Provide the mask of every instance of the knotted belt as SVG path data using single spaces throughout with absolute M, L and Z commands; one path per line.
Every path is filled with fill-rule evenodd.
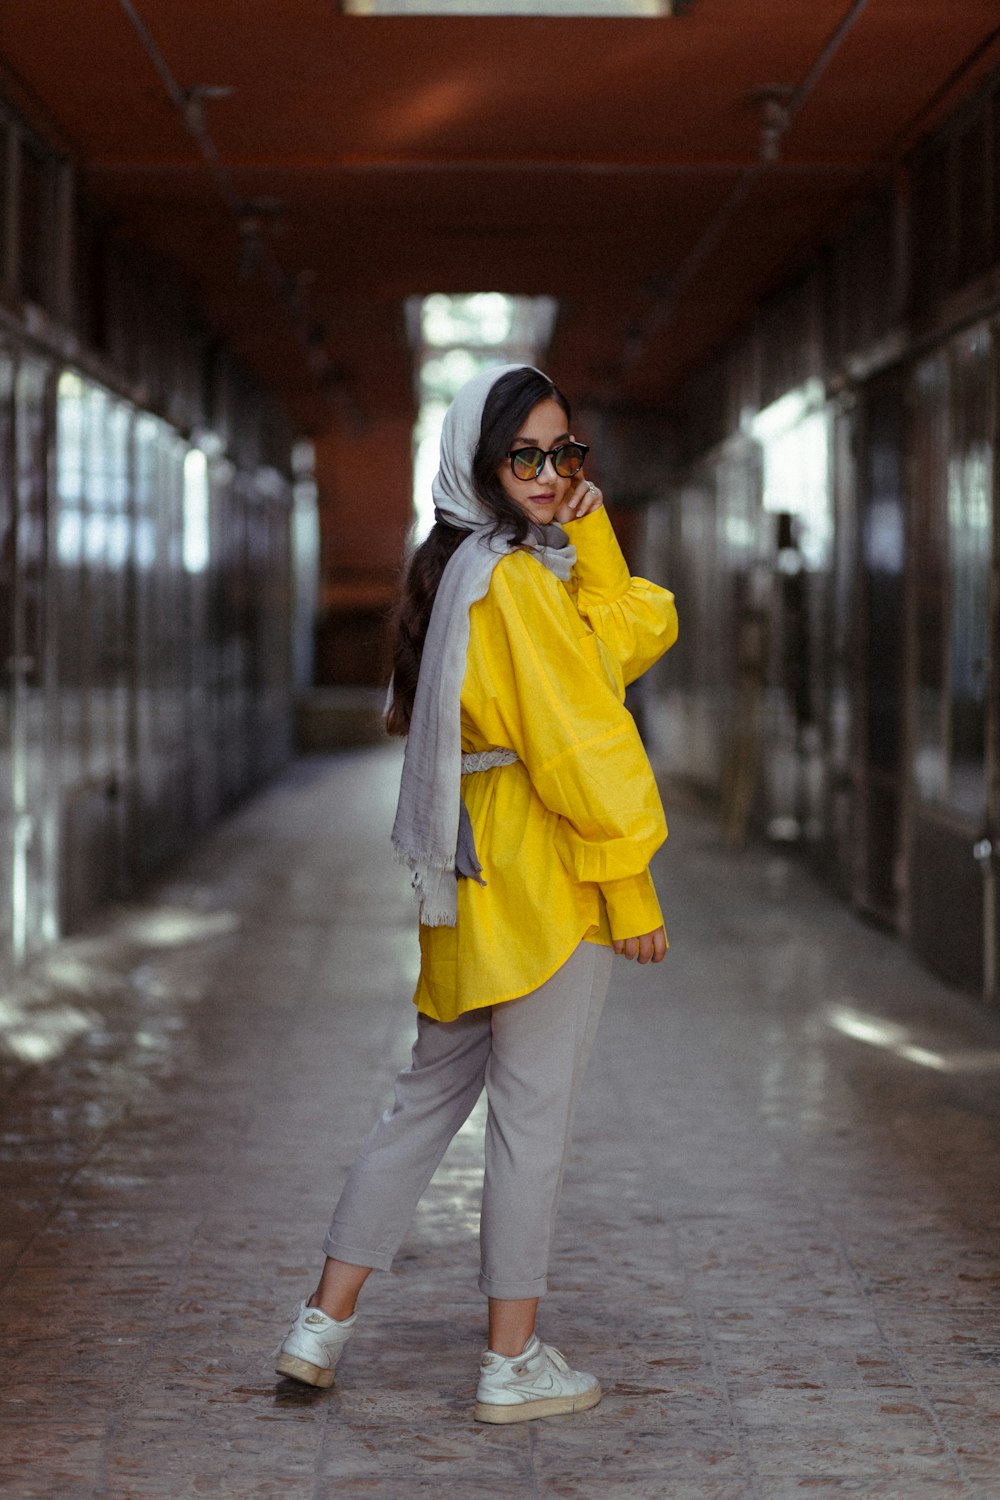
M 463 753 L 461 757 L 461 774 L 469 774 L 515 763 L 518 759 L 517 753 L 510 749 L 498 747 L 479 752 Z

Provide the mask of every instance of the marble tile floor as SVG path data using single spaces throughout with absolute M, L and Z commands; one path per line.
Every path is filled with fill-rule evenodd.
M 673 832 L 657 868 L 673 948 L 658 970 L 618 964 L 569 1164 L 543 1334 L 603 1379 L 605 1401 L 585 1416 L 489 1429 L 470 1417 L 485 1310 L 475 1286 L 482 1108 L 458 1137 L 427 1194 L 392 1274 L 374 1277 L 332 1393 L 317 1393 L 273 1376 L 271 1353 L 313 1276 L 333 1196 L 409 1048 L 416 947 L 410 889 L 387 851 L 399 756 L 389 747 L 304 761 L 200 844 L 165 881 L 44 958 L 0 998 L 0 1277 L 0 1493 L 21 1500 L 190 1500 L 204 1496 L 292 1500 L 480 1500 L 1000 1500 L 1000 1022 L 924 973 L 893 940 L 859 923 L 792 858 L 763 846 L 732 853 L 704 812 L 664 790 Z

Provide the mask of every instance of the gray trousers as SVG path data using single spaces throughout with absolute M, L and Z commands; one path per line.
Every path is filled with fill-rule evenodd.
M 485 1136 L 485 1171 L 480 1229 L 481 1259 L 480 1288 L 486 1295 L 510 1300 L 543 1295 L 560 1190 L 576 1102 L 608 988 L 612 949 L 582 941 L 564 964 L 544 985 L 522 998 L 465 1013 L 453 1022 L 438 1022 L 420 1014 L 411 1063 L 395 1080 L 395 1100 L 374 1126 L 348 1176 L 323 1246 L 327 1255 L 352 1264 L 388 1270 L 421 1197 L 453 1136 L 466 1121 L 485 1085 L 489 1105 Z

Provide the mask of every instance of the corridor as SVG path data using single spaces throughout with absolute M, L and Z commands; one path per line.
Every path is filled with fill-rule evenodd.
M 704 810 L 665 787 L 671 835 L 657 868 L 672 950 L 657 970 L 618 963 L 569 1163 L 543 1336 L 602 1379 L 606 1399 L 591 1413 L 502 1429 L 477 1426 L 471 1409 L 485 1310 L 475 1286 L 481 1105 L 435 1176 L 392 1274 L 375 1276 L 331 1394 L 275 1378 L 270 1354 L 311 1282 L 331 1202 L 408 1049 L 416 949 L 412 895 L 388 848 L 399 756 L 392 747 L 304 760 L 222 824 L 139 903 L 111 910 L 82 935 L 53 947 L 3 996 L 3 1178 L 0 1490 L 17 1500 L 381 1497 L 610 1500 L 995 1500 L 1000 1493 L 999 1026 L 922 970 L 897 941 L 861 924 L 793 860 L 761 844 L 733 854 Z

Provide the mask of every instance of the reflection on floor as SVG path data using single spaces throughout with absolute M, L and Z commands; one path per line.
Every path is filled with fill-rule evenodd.
M 411 895 L 386 846 L 399 761 L 393 749 L 305 762 L 215 834 L 145 902 L 70 943 L 2 999 L 4 1105 L 0 1487 L 11 1497 L 392 1497 L 594 1497 L 603 1500 L 840 1500 L 996 1500 L 1000 1493 L 1000 1199 L 1000 1026 L 918 969 L 895 943 L 861 925 L 783 856 L 759 848 L 732 855 L 697 810 L 677 808 L 658 873 L 673 949 L 656 971 L 619 964 L 579 1119 L 542 1334 L 603 1380 L 606 1400 L 588 1415 L 505 1428 L 478 1427 L 470 1418 L 484 1313 L 475 1285 L 479 1131 L 463 1131 L 428 1193 L 392 1275 L 374 1277 L 333 1393 L 317 1394 L 272 1377 L 270 1354 L 313 1276 L 332 1198 L 409 1045 L 415 952 Z

